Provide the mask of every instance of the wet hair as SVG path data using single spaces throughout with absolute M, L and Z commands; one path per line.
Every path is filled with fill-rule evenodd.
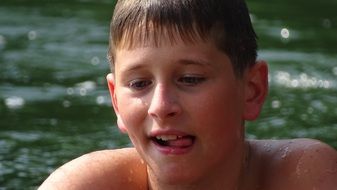
M 242 76 L 245 69 L 251 66 L 255 63 L 257 54 L 257 48 L 256 35 L 252 26 L 247 7 L 244 0 L 119 0 L 116 4 L 110 27 L 110 34 L 108 56 L 111 66 L 112 72 L 114 72 L 115 51 L 119 48 L 123 48 L 130 49 L 147 45 L 151 45 L 160 46 L 160 38 L 166 35 L 172 44 L 180 40 L 186 43 L 192 43 L 202 39 L 203 41 L 210 40 L 220 50 L 227 54 L 232 62 L 234 71 L 237 76 Z

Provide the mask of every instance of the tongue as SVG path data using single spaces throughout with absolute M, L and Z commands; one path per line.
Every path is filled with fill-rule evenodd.
M 181 148 L 191 146 L 193 144 L 193 140 L 192 137 L 182 137 L 184 138 L 180 138 L 176 140 L 171 140 L 167 141 L 167 145 L 169 146 L 176 147 L 183 147 Z

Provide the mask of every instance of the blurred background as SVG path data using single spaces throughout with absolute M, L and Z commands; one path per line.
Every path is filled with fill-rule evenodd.
M 0 189 L 35 189 L 53 170 L 69 160 L 91 151 L 119 147 L 130 146 L 127 137 L 120 134 L 115 126 L 115 119 L 104 77 L 109 71 L 106 55 L 108 43 L 109 23 L 113 9 L 114 0 L 0 0 Z M 256 122 L 247 124 L 247 138 L 266 138 L 278 139 L 304 137 L 320 139 L 337 149 L 337 0 L 310 1 L 304 0 L 247 0 L 254 26 L 259 37 L 259 57 L 268 61 L 270 69 L 270 93 L 261 116 Z

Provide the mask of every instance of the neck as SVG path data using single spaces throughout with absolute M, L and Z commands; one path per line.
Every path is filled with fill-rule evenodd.
M 178 190 L 182 190 L 189 189 L 187 190 L 210 189 L 217 189 L 236 190 L 240 190 L 245 182 L 245 173 L 247 173 L 249 160 L 249 143 L 243 142 L 234 150 L 230 157 L 226 158 L 226 161 L 220 165 L 218 165 L 211 169 L 203 176 L 199 179 L 192 182 L 187 183 L 171 184 L 164 183 L 158 180 L 158 178 L 148 170 L 149 189 L 154 190 L 169 190 L 173 189 Z

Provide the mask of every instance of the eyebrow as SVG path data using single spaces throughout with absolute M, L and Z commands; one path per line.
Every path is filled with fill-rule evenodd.
M 174 62 L 177 63 L 181 65 L 193 65 L 206 67 L 210 67 L 211 65 L 211 63 L 207 61 L 199 59 L 180 59 Z M 142 62 L 136 62 L 134 65 L 126 69 L 123 69 L 123 72 L 130 72 L 146 67 Z
M 144 65 L 140 64 L 136 64 L 128 68 L 121 70 L 124 72 L 131 72 L 139 69 L 144 67 Z
M 211 66 L 211 63 L 207 61 L 199 59 L 182 59 L 178 60 L 178 63 L 184 65 L 191 65 L 206 66 Z

